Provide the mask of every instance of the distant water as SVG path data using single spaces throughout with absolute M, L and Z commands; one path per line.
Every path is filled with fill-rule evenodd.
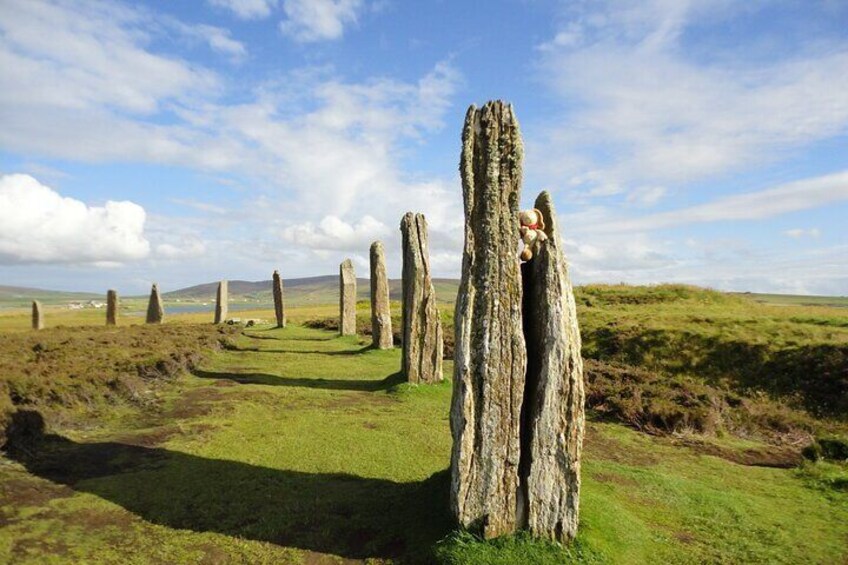
M 192 304 L 165 304 L 165 314 L 201 313 L 205 312 L 214 313 L 216 303 L 212 302 L 205 305 L 196 303 Z M 273 310 L 274 307 L 272 303 L 262 304 L 264 303 L 236 303 L 228 305 L 228 311 L 233 312 L 251 310 L 261 310 L 268 309 Z M 126 314 L 132 316 L 139 316 L 146 315 L 146 311 L 139 311 Z

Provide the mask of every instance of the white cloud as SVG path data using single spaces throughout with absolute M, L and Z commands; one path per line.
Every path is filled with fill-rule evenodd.
M 308 222 L 287 227 L 282 234 L 285 240 L 299 246 L 322 251 L 334 250 L 353 251 L 367 249 L 370 243 L 389 234 L 390 230 L 386 225 L 371 216 L 364 216 L 357 223 L 352 225 L 334 216 L 326 216 L 316 226 Z
M 0 103 L 3 116 L 26 108 L 31 115 L 37 115 L 37 109 L 44 106 L 67 112 L 104 112 L 116 109 L 139 115 L 149 115 L 162 109 L 164 102 L 185 100 L 216 88 L 219 80 L 212 73 L 177 59 L 151 53 L 142 46 L 150 40 L 144 15 L 120 5 L 105 3 L 40 2 L 36 0 L 10 0 L 0 3 L 0 29 L 3 33 L 0 45 Z
M 212 50 L 228 57 L 233 62 L 237 63 L 243 61 L 247 56 L 248 52 L 244 44 L 232 38 L 230 31 L 219 27 L 201 24 L 193 25 L 189 25 L 176 22 L 175 26 L 180 32 L 189 37 L 197 39 L 207 43 Z
M 821 235 L 821 231 L 817 228 L 811 228 L 807 229 L 799 228 L 793 228 L 795 229 L 790 229 L 783 232 L 786 236 L 797 239 L 807 237 L 813 238 L 817 238 Z
M 141 206 L 127 201 L 109 201 L 102 207 L 88 206 L 83 202 L 62 196 L 29 175 L 13 174 L 0 176 L 0 263 L 12 264 L 29 263 L 78 263 L 101 264 L 125 262 L 144 258 L 149 254 L 150 246 L 144 236 L 145 212 Z
M 364 7 L 364 2 L 360 0 L 283 0 L 283 9 L 287 18 L 280 23 L 280 28 L 283 34 L 288 36 L 299 42 L 313 42 L 325 40 L 334 40 L 342 37 L 346 25 L 356 23 L 358 15 Z
M 277 0 L 207 0 L 210 5 L 227 9 L 233 12 L 238 18 L 247 20 L 254 19 L 260 19 L 268 17 L 277 4 Z
M 726 51 L 713 45 L 708 53 L 687 49 L 682 40 L 689 28 L 712 29 L 743 11 L 758 9 L 758 3 L 664 1 L 634 3 L 613 1 L 579 4 L 554 40 L 541 46 L 541 77 L 563 100 L 561 114 L 542 127 L 545 131 L 531 166 L 544 169 L 551 178 L 567 178 L 600 168 L 605 182 L 625 185 L 683 183 L 719 175 L 767 162 L 807 144 L 848 133 L 848 55 L 848 42 L 823 38 L 797 50 L 775 47 L 767 58 L 755 56 L 738 43 Z
M 202 241 L 198 239 L 185 239 L 177 244 L 171 243 L 163 243 L 156 246 L 156 257 L 171 260 L 181 260 L 201 256 L 206 252 L 206 244 Z
M 708 203 L 681 209 L 636 218 L 611 220 L 586 227 L 583 232 L 600 232 L 660 229 L 693 224 L 729 220 L 757 220 L 771 217 L 790 212 L 820 207 L 835 202 L 848 200 L 848 170 L 819 177 L 804 179 L 761 191 L 732 195 Z

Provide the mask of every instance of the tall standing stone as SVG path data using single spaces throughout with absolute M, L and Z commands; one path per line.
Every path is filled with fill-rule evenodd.
M 519 499 L 523 506 L 518 510 L 523 524 L 535 535 L 563 542 L 573 539 L 577 533 L 579 506 L 581 455 L 585 423 L 583 373 L 580 335 L 572 286 L 569 278 L 562 240 L 551 197 L 547 192 L 541 192 L 534 205 L 543 215 L 547 240 L 536 244 L 533 258 L 522 266 L 524 293 L 524 328 L 527 346 L 528 365 L 522 410 L 521 459 L 518 471 L 522 481 Z
M 356 335 L 356 278 L 353 264 L 350 259 L 345 259 L 340 265 L 340 324 L 339 326 L 341 335 Z
M 522 148 L 517 121 L 511 107 L 500 102 L 488 102 L 482 109 L 470 108 L 465 121 L 461 166 L 466 221 L 462 279 L 457 300 L 455 324 L 456 337 L 454 385 L 451 410 L 451 427 L 454 440 L 451 465 L 451 508 L 461 526 L 480 529 L 487 538 L 526 528 L 535 535 L 565 542 L 576 536 L 579 509 L 580 463 L 584 426 L 582 364 L 576 310 L 557 221 L 549 194 L 543 192 L 534 204 L 544 218 L 547 241 L 533 243 L 533 258 L 520 267 L 517 255 L 518 231 L 517 206 L 520 199 Z
M 517 253 L 519 226 L 517 215 L 522 177 L 523 148 L 518 123 L 511 106 L 500 102 L 489 102 L 481 109 L 471 106 L 467 113 L 463 130 L 460 169 L 465 209 L 465 238 L 462 273 L 455 314 L 455 365 L 451 411 L 452 449 L 450 506 L 457 520 L 464 527 L 480 529 L 487 539 L 515 531 L 519 525 L 518 500 L 520 448 L 520 415 L 527 360 L 522 324 L 522 283 Z
M 272 279 L 272 288 L 277 326 L 278 328 L 282 328 L 286 327 L 286 319 L 284 301 L 283 282 L 278 271 L 275 269 Z
M 214 322 L 216 324 L 221 324 L 226 320 L 228 313 L 228 280 L 221 280 L 217 288 L 216 303 Z
M 113 326 L 117 325 L 118 307 L 118 296 L 116 290 L 107 290 L 106 311 L 106 326 Z
M 146 323 L 151 324 L 158 324 L 163 322 L 164 316 L 164 309 L 162 299 L 157 284 L 153 283 L 149 300 L 146 318 Z
M 32 305 L 32 329 L 36 330 L 40 330 L 44 328 L 44 318 L 43 307 L 39 300 L 33 300 Z
M 371 298 L 372 342 L 376 349 L 393 349 L 393 339 L 390 303 L 389 284 L 386 269 L 384 248 L 382 242 L 374 241 L 370 248 L 370 276 Z
M 400 227 L 402 234 L 402 331 L 402 372 L 410 383 L 434 383 L 442 380 L 443 337 L 439 311 L 437 307 L 435 291 L 431 277 L 429 261 L 427 223 L 424 215 L 409 212 L 403 217 Z

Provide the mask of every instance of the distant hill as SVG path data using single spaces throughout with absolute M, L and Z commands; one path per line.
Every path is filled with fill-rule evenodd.
M 38 300 L 45 304 L 64 304 L 75 301 L 101 300 L 105 300 L 105 294 L 99 294 L 79 292 L 72 292 L 56 291 L 24 287 L 10 286 L 6 286 L 0 285 L 0 305 L 7 307 L 12 307 L 29 306 L 33 300 Z
M 314 277 L 287 279 L 283 281 L 287 304 L 294 306 L 306 304 L 331 304 L 338 301 L 338 275 L 327 275 Z M 242 299 L 268 303 L 272 301 L 271 280 L 257 281 L 229 280 L 228 287 L 231 300 Z M 218 281 L 193 286 L 164 293 L 163 297 L 167 300 L 190 300 L 209 301 L 214 300 L 217 289 Z M 459 279 L 433 279 L 439 302 L 454 304 L 459 284 Z M 357 278 L 357 296 L 359 300 L 368 300 L 370 296 L 370 279 Z M 389 280 L 391 300 L 401 300 L 401 281 L 397 279 Z
M 837 307 L 848 307 L 848 297 L 828 296 L 798 295 L 749 293 L 730 293 L 740 296 L 747 297 L 760 303 L 778 305 L 816 306 Z

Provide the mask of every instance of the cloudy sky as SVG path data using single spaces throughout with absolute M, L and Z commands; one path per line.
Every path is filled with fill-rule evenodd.
M 0 284 L 142 294 L 154 279 L 166 290 L 222 278 L 259 280 L 278 267 L 286 278 L 333 273 L 347 255 L 365 275 L 370 241 L 386 242 L 392 277 L 399 277 L 399 219 L 408 210 L 425 212 L 431 228 L 431 261 L 437 275 L 459 276 L 463 212 L 457 171 L 461 125 L 467 106 L 498 98 L 513 102 L 526 140 L 524 205 L 544 188 L 552 192 L 563 224 L 572 273 L 577 282 L 686 282 L 730 290 L 848 295 L 848 3 L 841 0 L 607 0 L 585 1 L 506 0 L 489 2 L 372 0 L 210 0 L 159 2 L 1 0 L 0 5 Z

